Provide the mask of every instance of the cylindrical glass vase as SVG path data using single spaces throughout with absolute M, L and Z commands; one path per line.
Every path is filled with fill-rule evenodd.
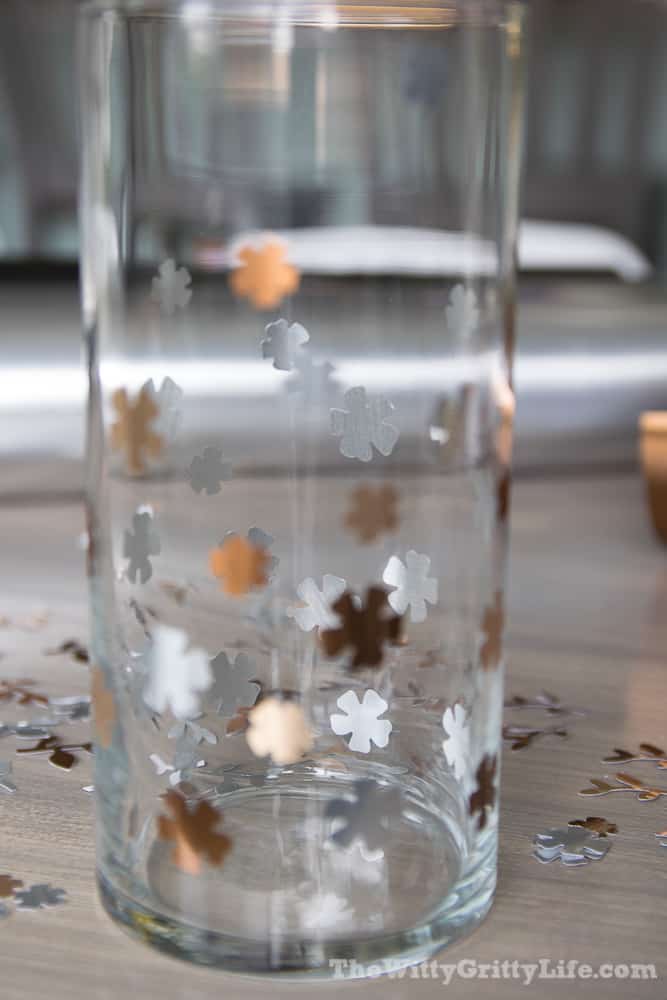
M 309 972 L 354 976 L 420 961 L 479 923 L 495 890 L 502 679 L 503 583 L 513 404 L 511 365 L 520 122 L 521 5 L 497 0 L 411 0 L 411 4 L 313 0 L 100 0 L 83 5 L 81 36 L 83 307 L 90 371 L 88 486 L 99 882 L 104 905 L 119 922 L 159 948 L 195 961 L 250 972 Z

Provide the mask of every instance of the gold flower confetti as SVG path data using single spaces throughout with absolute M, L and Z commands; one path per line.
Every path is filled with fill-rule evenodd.
M 258 757 L 270 755 L 275 764 L 286 765 L 295 762 L 313 747 L 313 736 L 300 705 L 274 697 L 264 699 L 248 713 L 249 728 L 246 733 L 246 740 L 251 751 Z
M 128 473 L 133 476 L 139 476 L 147 472 L 146 457 L 156 458 L 160 456 L 164 447 L 164 439 L 151 428 L 152 423 L 161 414 L 148 386 L 144 384 L 135 401 L 131 399 L 125 388 L 119 388 L 112 395 L 112 405 L 118 417 L 111 427 L 110 441 L 112 450 L 125 452 Z
M 633 752 L 619 748 L 615 748 L 612 754 L 603 758 L 603 762 L 625 763 L 630 762 L 653 761 L 660 767 L 667 767 L 667 754 L 664 750 L 649 743 L 639 743 L 639 752 Z
M 207 802 L 199 802 L 193 812 L 189 810 L 185 798 L 175 790 L 170 790 L 163 797 L 167 807 L 171 813 L 171 817 L 158 816 L 158 835 L 161 840 L 173 842 L 171 858 L 174 864 L 182 871 L 191 875 L 200 875 L 203 865 L 203 859 L 216 866 L 220 866 L 232 845 L 231 840 L 225 835 L 215 830 L 224 817 Z
M 45 695 L 29 690 L 37 683 L 30 679 L 21 679 L 16 681 L 4 680 L 0 681 L 0 701 L 9 701 L 16 700 L 19 705 L 28 705 L 30 704 L 49 705 L 49 698 Z
M 379 587 L 370 587 L 367 591 L 365 604 L 360 606 L 351 592 L 346 591 L 332 607 L 333 612 L 339 617 L 341 624 L 339 628 L 320 631 L 320 640 L 327 656 L 331 658 L 339 655 L 347 648 L 354 650 L 354 657 L 351 664 L 353 668 L 365 666 L 376 667 L 382 663 L 384 652 L 384 644 L 388 641 L 398 642 L 401 637 L 402 617 L 392 613 L 388 601 L 386 591 Z
M 231 273 L 229 279 L 231 288 L 236 296 L 248 299 L 255 308 L 262 311 L 276 308 L 285 297 L 297 291 L 300 283 L 300 275 L 297 269 L 286 261 L 286 247 L 278 241 L 267 241 L 259 250 L 249 246 L 243 248 L 238 255 L 240 263 Z
M 78 762 L 77 751 L 85 752 L 89 754 L 93 754 L 93 746 L 90 742 L 75 744 L 61 744 L 56 736 L 51 736 L 39 741 L 36 746 L 28 748 L 17 748 L 17 754 L 28 755 L 48 755 L 49 762 L 60 769 L 68 771 Z
M 10 898 L 14 895 L 14 890 L 22 888 L 24 884 L 22 881 L 15 879 L 10 875 L 4 874 L 6 875 L 0 875 L 0 898 Z
M 614 785 L 604 780 L 598 779 L 590 779 L 590 787 L 581 790 L 578 795 L 585 796 L 600 796 L 616 792 L 634 792 L 639 801 L 653 801 L 663 796 L 667 796 L 667 789 L 652 787 L 626 773 L 618 773 L 614 776 L 618 784 Z
M 116 722 L 116 713 L 115 700 L 113 694 L 106 686 L 104 674 L 100 668 L 95 668 L 92 672 L 91 690 L 94 713 L 95 728 L 98 742 L 103 748 L 107 749 L 111 746 Z
M 581 827 L 595 833 L 601 837 L 605 837 L 609 835 L 615 835 L 618 831 L 618 826 L 614 823 L 608 821 L 601 817 L 590 816 L 583 820 L 572 820 L 567 825 L 571 827 Z
M 486 670 L 496 669 L 499 665 L 502 653 L 502 642 L 504 627 L 504 614 L 501 591 L 496 591 L 494 606 L 485 610 L 482 626 L 484 640 L 480 652 L 482 667 Z
M 395 531 L 399 524 L 397 511 L 398 493 L 390 483 L 376 488 L 369 485 L 361 485 L 351 494 L 352 504 L 345 518 L 345 526 L 358 537 L 362 543 L 370 543 L 383 534 Z
M 231 596 L 240 596 L 249 592 L 252 588 L 266 585 L 271 561 L 270 555 L 261 547 L 238 535 L 234 535 L 223 541 L 219 547 L 211 551 L 209 560 L 211 571 L 221 582 L 222 589 Z
M 482 760 L 476 772 L 477 790 L 469 797 L 469 809 L 471 816 L 479 813 L 477 827 L 480 831 L 486 827 L 487 821 L 487 810 L 493 807 L 496 798 L 495 779 L 497 768 L 497 758 L 486 755 Z

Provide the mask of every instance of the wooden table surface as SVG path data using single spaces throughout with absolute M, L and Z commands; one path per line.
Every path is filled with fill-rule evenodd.
M 516 486 L 511 573 L 508 692 L 530 696 L 545 687 L 567 703 L 591 710 L 589 716 L 564 719 L 570 737 L 545 739 L 519 752 L 504 751 L 499 885 L 496 904 L 481 929 L 440 956 L 443 963 L 508 961 L 573 960 L 591 965 L 655 963 L 657 980 L 538 980 L 527 991 L 547 1000 L 569 994 L 585 997 L 661 998 L 667 994 L 667 963 L 665 952 L 667 851 L 653 835 L 667 827 L 667 799 L 642 803 L 631 793 L 583 800 L 576 793 L 593 777 L 615 772 L 600 759 L 615 746 L 634 748 L 642 741 L 667 745 L 667 552 L 655 542 L 649 528 L 638 478 L 524 480 Z M 92 780 L 88 760 L 65 774 L 38 758 L 14 760 L 15 796 L 0 793 L 1 831 L 0 873 L 10 873 L 27 883 L 49 882 L 68 891 L 68 905 L 48 910 L 15 913 L 0 923 L 0 994 L 4 1000 L 108 1000 L 123 995 L 195 1000 L 212 998 L 311 997 L 316 990 L 338 996 L 341 983 L 317 985 L 230 977 L 168 959 L 127 938 L 102 912 L 94 891 L 93 801 L 81 788 Z M 43 652 L 66 639 L 87 637 L 82 553 L 76 542 L 84 522 L 79 506 L 54 504 L 0 507 L 0 616 L 8 619 L 0 630 L 0 677 L 32 676 L 53 696 L 86 692 L 87 667 Z M 531 856 L 533 834 L 591 813 L 618 822 L 619 833 L 606 860 L 577 868 L 538 864 Z M 424 969 L 415 977 L 346 984 L 348 995 L 364 998 L 435 997 L 446 986 Z M 447 996 L 515 998 L 526 989 L 518 979 L 479 979 L 456 974 L 447 988 Z M 667 789 L 667 773 L 645 763 L 622 767 Z M 512 721 L 553 724 L 543 713 L 513 714 Z M 0 760 L 14 757 L 14 738 L 0 740 Z M 42 612 L 49 613 L 45 625 L 31 619 Z

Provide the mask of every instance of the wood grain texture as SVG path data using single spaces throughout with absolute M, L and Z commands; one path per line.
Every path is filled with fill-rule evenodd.
M 666 826 L 664 802 L 639 804 L 631 794 L 584 800 L 576 795 L 590 777 L 614 771 L 599 761 L 615 746 L 635 747 L 643 739 L 663 746 L 667 740 L 667 552 L 651 537 L 639 480 L 625 478 L 519 482 L 515 495 L 511 578 L 508 692 L 532 695 L 544 687 L 568 702 L 592 709 L 589 718 L 568 719 L 569 740 L 548 740 L 504 757 L 499 890 L 493 911 L 476 934 L 442 954 L 440 961 L 574 959 L 595 966 L 603 962 L 656 963 L 658 981 L 538 982 L 524 992 L 548 1000 L 569 996 L 664 999 L 667 853 L 653 835 Z M 39 759 L 19 759 L 15 764 L 16 796 L 0 795 L 0 872 L 10 872 L 28 884 L 47 881 L 68 891 L 69 905 L 48 911 L 17 913 L 0 924 L 2 1000 L 111 1000 L 125 994 L 164 1000 L 311 996 L 340 994 L 340 983 L 314 985 L 232 978 L 167 959 L 128 939 L 102 912 L 94 891 L 93 801 L 80 789 L 92 779 L 88 760 L 66 775 Z M 49 610 L 49 623 L 39 631 L 0 628 L 0 677 L 33 676 L 53 695 L 80 693 L 87 688 L 87 668 L 64 657 L 45 657 L 44 650 L 68 638 L 87 634 L 82 556 L 75 542 L 84 525 L 80 509 L 75 506 L 1 509 L 0 613 L 20 622 L 36 611 Z M 531 838 L 537 831 L 594 813 L 618 822 L 620 830 L 607 860 L 579 869 L 538 865 L 531 857 Z M 365 999 L 443 996 L 443 982 L 407 977 L 347 985 L 348 993 Z M 514 980 L 454 979 L 444 996 L 514 998 L 524 989 Z M 640 773 L 667 787 L 667 777 L 644 763 Z M 0 741 L 0 760 L 13 755 L 13 740 Z

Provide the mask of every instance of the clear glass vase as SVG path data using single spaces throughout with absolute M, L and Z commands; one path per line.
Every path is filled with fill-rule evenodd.
M 99 885 L 107 911 L 142 939 L 182 957 L 239 971 L 362 975 L 422 960 L 479 923 L 491 904 L 495 886 L 502 675 L 503 584 L 513 404 L 511 366 L 520 123 L 521 6 L 495 0 L 402 3 L 224 0 L 101 0 L 84 5 L 81 20 L 83 308 L 90 369 L 88 495 L 95 707 Z

